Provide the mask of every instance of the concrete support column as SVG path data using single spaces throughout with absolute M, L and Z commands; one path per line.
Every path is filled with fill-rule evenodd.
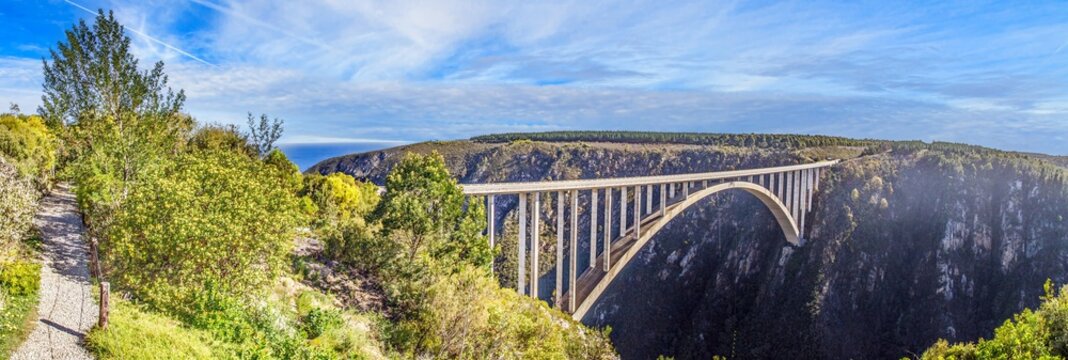
M 568 299 L 568 311 L 573 312 L 576 305 L 576 287 L 575 287 L 577 275 L 578 229 L 578 190 L 572 190 L 570 195 L 571 207 L 570 243 L 569 270 L 569 280 L 568 291 L 570 295 Z
M 688 181 L 683 183 L 683 189 L 684 199 L 688 198 L 690 189 L 690 181 L 689 183 Z
M 809 170 L 806 169 L 801 171 L 801 187 L 800 206 L 799 210 L 800 220 L 799 229 L 800 233 L 803 237 L 805 226 L 805 222 L 807 215 L 808 198 Z
M 540 193 L 536 192 L 534 195 L 534 200 L 532 214 L 531 259 L 530 284 L 530 293 L 531 297 L 538 298 L 539 290 L 538 282 L 540 269 L 539 259 L 540 247 Z
M 666 188 L 670 185 L 666 184 L 660 184 L 660 205 L 659 207 L 660 211 L 660 215 L 662 216 L 666 215 L 666 211 L 667 195 Z
M 597 241 L 598 239 L 597 234 L 599 205 L 598 202 L 599 189 L 591 189 L 590 216 L 591 221 L 590 224 L 590 242 L 589 263 L 588 267 L 591 268 L 595 267 L 597 252 Z
M 612 231 L 612 205 L 613 189 L 607 187 L 605 197 L 605 214 L 604 216 L 605 220 L 603 244 L 603 249 L 602 251 L 604 259 L 603 264 L 603 269 L 606 273 L 610 268 L 611 241 Z
M 665 185 L 668 186 L 668 197 L 672 199 L 675 197 L 675 184 L 669 184 Z
M 627 214 L 628 208 L 627 187 L 620 187 L 620 222 L 619 226 L 620 230 L 620 236 L 621 238 L 625 236 L 627 228 Z
M 786 204 L 785 189 L 785 184 L 784 173 L 780 172 L 777 175 L 777 186 L 778 190 L 776 193 L 782 203 Z
M 643 214 L 647 216 L 651 214 L 651 210 L 653 201 L 653 186 L 648 184 L 645 188 L 645 199 L 644 204 L 645 204 L 644 208 L 646 209 Z
M 757 184 L 762 187 L 764 186 L 764 176 L 763 174 L 757 176 Z
M 801 212 L 801 208 L 800 203 L 802 189 L 801 180 L 801 176 L 800 171 L 793 171 L 794 185 L 793 204 L 795 216 L 795 220 L 799 220 Z
M 517 243 L 518 252 L 517 263 L 518 261 L 517 288 L 517 292 L 521 295 L 525 294 L 526 238 L 526 229 L 527 221 L 526 217 L 527 207 L 527 193 L 520 193 L 519 196 L 518 215 L 519 227 Z
M 784 197 L 786 207 L 795 221 L 796 221 L 796 213 L 793 207 L 793 190 L 794 186 L 793 179 L 793 172 L 785 173 L 786 177 L 786 181 L 785 188 L 786 192 Z
M 564 221 L 564 204 L 565 196 L 563 191 L 557 191 L 557 231 L 556 254 L 556 283 L 554 295 L 554 302 L 558 308 L 563 304 L 563 287 L 564 253 L 564 247 L 563 243 L 565 222 Z
M 488 195 L 487 198 L 486 210 L 487 218 L 487 234 L 489 242 L 490 247 L 492 250 L 495 246 L 495 195 Z
M 640 198 L 641 200 L 641 186 L 635 186 L 634 189 L 635 193 L 634 204 L 634 211 L 635 233 L 636 240 L 640 235 L 640 229 L 642 216 L 641 215 Z

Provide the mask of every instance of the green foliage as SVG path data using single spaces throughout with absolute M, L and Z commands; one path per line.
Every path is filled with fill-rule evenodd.
M 291 193 L 273 183 L 271 169 L 259 161 L 242 155 L 228 152 L 207 151 L 180 155 L 161 175 L 145 179 L 133 190 L 127 203 L 117 215 L 106 242 L 101 244 L 108 271 L 119 288 L 131 290 L 138 297 L 164 309 L 183 312 L 189 297 L 210 287 L 224 294 L 233 295 L 256 293 L 276 277 L 282 269 L 291 246 L 297 219 L 297 201 Z
M 0 357 L 7 358 L 29 334 L 34 326 L 36 317 L 35 312 L 39 293 L 40 265 L 23 260 L 19 260 L 12 262 L 0 263 Z
M 250 145 L 247 135 L 241 133 L 239 129 L 233 125 L 205 125 L 194 131 L 188 143 L 189 147 L 194 150 L 213 150 L 228 151 L 246 154 L 250 156 L 255 156 L 257 151 L 254 145 Z
M 69 161 L 63 174 L 77 182 L 76 194 L 88 222 L 91 238 L 97 238 L 106 231 L 115 213 L 130 192 L 130 188 L 144 177 L 166 165 L 166 160 L 185 146 L 194 120 L 180 113 L 185 97 L 182 91 L 174 92 L 168 86 L 161 61 L 150 70 L 140 71 L 137 60 L 130 51 L 130 39 L 112 14 L 100 11 L 92 27 L 81 21 L 66 33 L 65 42 L 60 42 L 51 53 L 51 60 L 44 65 L 43 104 L 39 110 L 49 127 L 57 131 L 64 141 L 65 161 Z
M 108 329 L 94 328 L 86 337 L 86 347 L 99 359 L 213 359 L 222 358 L 226 355 L 218 342 L 213 341 L 211 334 L 200 330 L 190 328 L 175 320 L 139 307 L 117 298 L 112 298 Z
M 0 114 L 0 157 L 6 157 L 15 167 L 21 176 L 34 179 L 41 188 L 50 180 L 53 169 L 56 164 L 56 139 L 49 129 L 45 125 L 42 117 L 34 115 Z
M 376 213 L 383 226 L 383 234 L 399 244 L 408 262 L 426 261 L 435 262 L 443 266 L 461 266 L 465 263 L 480 267 L 488 267 L 493 257 L 487 241 L 480 233 L 485 226 L 484 209 L 480 202 L 472 202 L 464 206 L 465 200 L 461 189 L 449 173 L 441 156 L 436 153 L 426 156 L 409 153 L 392 171 L 387 177 L 387 190 Z
M 283 120 L 276 118 L 269 122 L 267 114 L 262 114 L 257 122 L 251 113 L 248 113 L 247 123 L 250 129 L 250 139 L 259 156 L 265 156 L 276 149 L 274 145 L 281 135 L 283 131 Z
M 320 229 L 335 227 L 356 219 L 363 219 L 378 205 L 380 198 L 378 191 L 378 187 L 370 183 L 359 182 L 349 175 L 342 173 L 333 173 L 326 176 L 315 174 L 304 177 L 304 183 L 301 195 L 311 200 L 314 211 L 313 227 Z
M 343 324 L 343 320 L 339 311 L 332 309 L 322 309 L 317 307 L 310 310 L 307 314 L 302 317 L 301 321 L 303 326 L 303 330 L 308 339 L 314 339 L 319 337 L 328 331 L 338 328 Z
M 572 320 L 565 314 L 549 308 L 545 303 L 522 296 L 508 289 L 501 289 L 484 269 L 467 266 L 454 273 L 443 276 L 424 290 L 427 294 L 416 315 L 401 321 L 393 330 L 391 339 L 403 352 L 416 357 L 469 359 L 501 358 L 506 359 L 536 358 L 555 359 L 607 359 L 615 356 L 606 334 L 593 331 Z
M 1046 292 L 1041 307 L 1036 311 L 1026 309 L 1009 320 L 995 330 L 994 338 L 988 339 L 980 339 L 978 344 L 965 343 L 950 345 L 944 340 L 940 340 L 923 354 L 922 359 L 929 360 L 1011 359 L 1065 359 L 1068 355 L 1065 346 L 1068 335 L 1068 297 L 1068 287 L 1062 287 L 1058 295 L 1048 280 L 1045 286 Z
M 20 177 L 14 167 L 9 164 L 0 156 L 0 213 L 3 217 L 3 221 L 0 221 L 0 261 L 13 257 L 19 243 L 25 238 L 32 225 L 33 216 L 37 206 L 37 201 L 34 190 L 30 182 Z
M 13 262 L 0 264 L 0 283 L 3 287 L 3 291 L 9 295 L 18 296 L 23 296 L 36 293 L 39 289 L 40 285 L 40 265 L 35 263 L 24 261 L 17 261 Z

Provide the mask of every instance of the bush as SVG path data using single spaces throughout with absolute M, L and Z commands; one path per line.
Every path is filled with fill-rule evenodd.
M 301 195 L 309 199 L 314 206 L 314 217 L 313 226 L 318 229 L 330 230 L 355 219 L 364 219 L 379 203 L 378 187 L 371 183 L 359 182 L 349 175 L 342 173 L 333 173 L 329 175 L 310 175 L 304 178 L 304 183 Z
M 301 319 L 303 330 L 308 339 L 314 339 L 319 337 L 328 331 L 332 330 L 341 326 L 343 322 L 340 311 L 329 309 L 313 308 L 305 315 Z
M 29 182 L 21 179 L 14 168 L 0 157 L 0 212 L 4 218 L 0 223 L 0 261 L 13 256 L 18 243 L 24 239 L 32 225 L 32 220 L 37 204 L 33 189 Z
M 55 138 L 44 124 L 44 120 L 40 116 L 32 115 L 0 114 L 0 157 L 5 157 L 13 162 L 21 176 L 35 179 L 40 186 L 45 185 L 49 180 L 56 162 L 56 143 Z
M 0 285 L 3 285 L 7 294 L 17 296 L 23 296 L 36 293 L 40 286 L 40 265 L 35 263 L 20 261 L 10 263 L 0 264 Z
M 189 301 L 194 295 L 210 289 L 227 296 L 255 294 L 276 278 L 283 268 L 292 243 L 297 219 L 297 201 L 293 195 L 273 183 L 273 174 L 261 161 L 230 152 L 206 151 L 181 155 L 159 175 L 146 179 L 133 189 L 125 205 L 118 213 L 101 249 L 109 275 L 117 286 L 162 309 L 187 314 Z
M 501 289 L 484 269 L 476 269 L 468 266 L 453 274 L 444 276 L 425 290 L 427 294 L 418 315 L 399 323 L 393 332 L 393 340 L 396 346 L 417 357 L 474 359 L 499 358 L 509 359 L 530 358 L 610 359 L 616 356 L 605 333 L 594 331 L 573 320 L 567 315 L 549 307 L 543 302 L 522 296 L 509 289 Z
M 1065 345 L 1068 338 L 1068 287 L 1062 287 L 1058 294 L 1050 281 L 1045 284 L 1046 294 L 1038 311 L 1026 309 L 996 329 L 994 337 L 990 339 L 980 339 L 978 344 L 968 343 L 949 345 L 947 341 L 941 339 L 922 354 L 922 359 L 929 360 L 1011 359 L 1065 359 L 1068 355 Z

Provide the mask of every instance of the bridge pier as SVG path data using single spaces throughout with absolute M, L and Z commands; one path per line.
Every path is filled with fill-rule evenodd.
M 526 257 L 526 226 L 527 220 L 526 216 L 527 208 L 527 193 L 519 193 L 518 217 L 519 227 L 517 244 L 518 252 L 517 263 L 518 267 L 517 286 L 517 292 L 521 295 L 525 294 L 525 269 L 526 265 L 525 261 Z
M 592 269 L 596 266 L 597 248 L 597 233 L 598 221 L 597 217 L 598 213 L 598 197 L 599 189 L 591 189 L 590 218 L 591 219 L 590 226 L 590 240 L 589 263 L 588 267 Z
M 537 298 L 539 294 L 539 288 L 538 284 L 540 264 L 539 263 L 540 241 L 540 192 L 534 192 L 534 201 L 532 217 L 531 255 L 530 285 L 529 285 L 531 297 Z

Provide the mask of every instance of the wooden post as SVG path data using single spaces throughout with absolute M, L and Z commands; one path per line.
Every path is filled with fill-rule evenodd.
M 100 295 L 99 312 L 98 327 L 101 329 L 106 329 L 108 325 L 110 298 L 110 283 L 105 281 L 100 283 Z

